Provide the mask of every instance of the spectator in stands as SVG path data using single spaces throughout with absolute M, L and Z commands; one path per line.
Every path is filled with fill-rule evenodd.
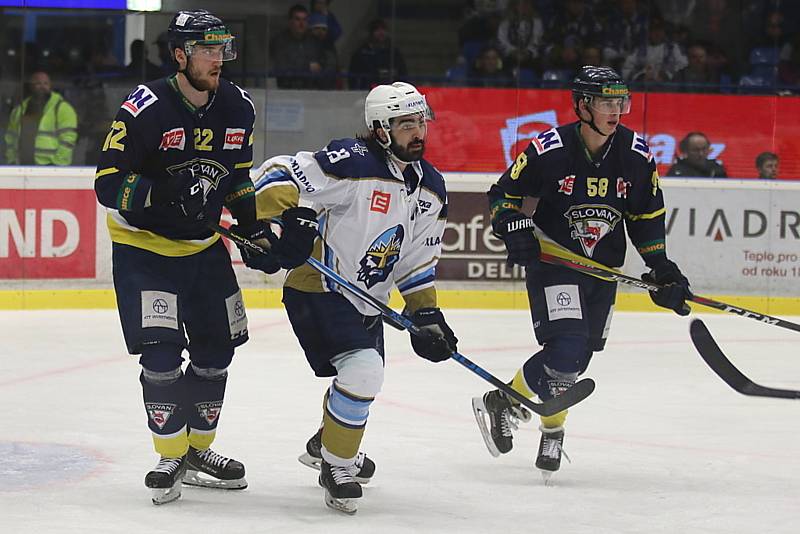
M 745 59 L 745 54 L 750 51 L 743 38 L 744 27 L 742 22 L 740 8 L 740 0 L 736 0 L 736 5 L 728 0 L 706 0 L 699 2 L 694 16 L 689 22 L 691 34 L 697 38 L 709 43 L 724 51 L 730 59 L 733 68 L 738 72 Z
M 667 38 L 666 28 L 663 21 L 653 17 L 650 22 L 647 44 L 641 46 L 631 55 L 626 60 L 623 67 L 623 78 L 640 82 L 658 83 L 671 81 L 675 74 L 689 64 L 687 58 L 676 44 Z
M 158 56 L 160 63 L 159 68 L 162 77 L 171 75 L 176 72 L 177 68 L 169 47 L 169 40 L 167 32 L 165 31 L 159 34 L 154 44 L 156 44 L 158 49 Z
M 725 168 L 716 161 L 708 158 L 710 150 L 710 141 L 704 133 L 695 131 L 688 133 L 684 139 L 680 141 L 679 148 L 681 155 L 678 160 L 668 171 L 667 176 L 700 177 L 726 178 L 727 174 Z
M 603 54 L 606 63 L 617 69 L 621 69 L 624 59 L 646 42 L 646 34 L 648 27 L 648 19 L 647 6 L 642 4 L 639 0 L 620 0 L 618 7 L 609 18 L 603 42 Z M 599 62 L 587 63 L 583 65 L 599 65 Z
M 316 14 L 322 15 L 325 19 L 327 26 L 327 42 L 332 45 L 339 39 L 342 34 L 342 28 L 337 18 L 330 10 L 330 5 L 332 0 L 310 0 L 310 19 Z
M 795 91 L 800 85 L 800 33 L 794 35 L 791 41 L 784 47 L 786 54 L 782 50 L 781 59 L 778 67 L 779 79 L 781 85 L 790 87 L 794 86 Z
M 316 79 L 322 70 L 319 45 L 308 31 L 308 11 L 303 5 L 295 4 L 288 10 L 288 27 L 274 38 L 270 44 L 270 57 L 273 71 L 279 88 L 295 89 L 315 87 L 320 81 Z
M 317 43 L 319 47 L 319 61 L 321 68 L 319 73 L 317 87 L 321 89 L 332 89 L 336 87 L 338 68 L 338 55 L 335 47 L 328 37 L 329 33 L 328 21 L 327 17 L 319 13 L 314 12 L 310 14 L 308 21 L 311 34 L 313 38 Z
M 566 2 L 558 5 L 558 10 L 555 17 L 551 20 L 547 31 L 546 40 L 552 47 L 567 47 L 579 50 L 588 43 L 596 43 L 602 41 L 602 29 L 599 18 L 595 15 L 586 0 L 566 0 Z M 558 57 L 558 52 L 553 55 Z
M 13 165 L 71 165 L 73 157 L 73 150 L 77 142 L 77 116 L 72 106 L 58 93 L 53 91 L 49 76 L 46 72 L 38 71 L 32 73 L 29 79 L 30 96 L 26 98 L 12 111 L 5 136 L 6 148 L 6 163 Z
M 463 48 L 467 45 L 478 45 L 488 43 L 496 38 L 498 28 L 508 2 L 507 0 L 472 0 L 464 11 L 464 20 L 458 30 L 459 47 Z M 472 57 L 467 60 L 475 59 Z
M 696 0 L 655 0 L 655 5 L 663 20 L 674 26 L 685 24 L 689 21 L 693 20 L 698 1 Z
M 140 39 L 134 39 L 130 45 L 131 62 L 124 68 L 124 77 L 142 83 L 162 77 L 161 69 L 156 65 L 148 60 L 148 52 L 144 41 Z
M 603 61 L 600 47 L 590 43 L 586 46 L 584 46 L 580 53 L 580 58 L 579 65 L 607 66 L 608 62 Z
M 356 50 L 351 57 L 349 85 L 350 89 L 358 89 L 365 90 L 379 84 L 387 84 L 395 80 L 407 78 L 407 71 L 405 61 L 400 51 L 391 43 L 386 23 L 383 19 L 375 19 L 369 25 L 369 36 Z
M 489 45 L 482 50 L 475 62 L 474 69 L 470 73 L 468 79 L 468 85 L 471 87 L 509 87 L 513 84 L 513 80 L 504 68 L 503 61 L 499 51 L 496 47 Z
M 511 0 L 505 17 L 500 22 L 497 33 L 497 42 L 505 64 L 510 67 L 529 69 L 533 71 L 538 70 L 539 64 L 540 49 L 544 33 L 544 27 L 541 19 L 535 11 L 532 0 Z
M 718 92 L 720 87 L 720 78 L 719 73 L 712 68 L 708 61 L 708 53 L 705 45 L 698 42 L 690 45 L 687 52 L 688 60 L 688 65 L 684 68 L 677 72 L 672 81 L 677 86 L 677 90 L 685 92 L 707 93 L 714 92 Z
M 758 179 L 778 179 L 779 157 L 774 153 L 766 151 L 761 153 L 756 157 L 755 164 L 759 174 Z

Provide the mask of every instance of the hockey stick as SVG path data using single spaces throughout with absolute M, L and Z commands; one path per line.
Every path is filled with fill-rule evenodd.
M 727 358 L 711 335 L 705 324 L 700 319 L 693 319 L 690 325 L 690 335 L 693 343 L 699 354 L 713 371 L 732 388 L 741 394 L 753 396 L 777 398 L 800 399 L 800 391 L 771 388 L 757 384 L 748 378 Z
M 660 290 L 662 286 L 623 274 L 615 269 L 601 265 L 589 260 L 583 260 L 571 252 L 545 241 L 541 241 L 542 251 L 540 258 L 545 263 L 562 266 L 585 274 L 609 281 L 622 283 L 650 291 Z M 778 318 L 697 295 L 693 295 L 686 300 L 705 306 L 768 324 L 795 331 L 800 332 L 800 324 L 795 323 Z
M 594 381 L 590 379 L 583 379 L 560 395 L 541 403 L 535 403 L 512 388 L 458 352 L 452 352 L 451 358 L 519 402 L 527 408 L 540 415 L 549 416 L 561 412 L 587 398 L 593 391 L 595 387 Z M 357 286 L 355 286 L 343 277 L 313 257 L 309 257 L 305 262 L 349 292 L 377 310 L 392 323 L 416 336 L 428 336 L 416 324 L 403 314 L 397 312 Z M 246 238 L 236 234 L 214 222 L 209 222 L 208 227 L 218 233 L 245 247 L 262 254 L 269 254 L 267 250 Z

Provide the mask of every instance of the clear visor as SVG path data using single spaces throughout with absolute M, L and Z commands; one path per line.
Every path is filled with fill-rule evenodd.
M 608 97 L 591 96 L 586 98 L 588 107 L 594 111 L 606 114 L 626 114 L 630 113 L 631 105 L 631 100 L 630 96 L 610 98 Z
M 391 129 L 393 130 L 406 131 L 411 131 L 417 128 L 424 129 L 427 127 L 427 121 L 432 120 L 432 116 L 427 112 L 420 112 L 390 119 Z
M 230 37 L 222 42 L 213 44 L 207 42 L 189 41 L 185 42 L 185 50 L 188 56 L 214 61 L 229 61 L 237 59 L 237 51 L 234 37 Z

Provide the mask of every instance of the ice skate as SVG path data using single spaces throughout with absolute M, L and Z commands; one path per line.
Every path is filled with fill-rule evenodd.
M 178 458 L 162 458 L 153 470 L 147 473 L 145 480 L 145 486 L 152 489 L 152 500 L 153 504 L 158 505 L 168 503 L 178 499 L 181 495 L 181 480 L 186 469 L 186 457 Z
M 521 406 L 512 402 L 505 394 L 498 390 L 486 392 L 482 397 L 473 397 L 472 402 L 473 410 L 478 426 L 488 450 L 492 456 L 497 457 L 510 451 L 513 446 L 513 439 L 512 430 L 518 429 L 519 422 L 528 422 L 531 418 L 530 412 Z
M 352 466 L 345 467 L 332 465 L 322 460 L 320 468 L 319 483 L 325 490 L 325 504 L 332 509 L 351 515 L 356 513 L 357 509 L 357 499 L 362 498 L 362 490 L 361 486 L 354 478 L 352 474 L 353 468 Z
M 540 427 L 542 434 L 535 465 L 541 472 L 545 485 L 549 485 L 552 474 L 560 469 L 562 453 L 569 461 L 569 457 L 563 452 L 564 431 L 562 426 L 552 428 L 548 428 Z
M 201 451 L 190 447 L 186 457 L 186 473 L 182 482 L 187 485 L 220 489 L 228 489 L 237 490 L 247 488 L 247 483 L 245 479 L 245 466 L 240 462 L 220 455 L 209 448 Z
M 322 462 L 321 446 L 321 428 L 316 434 L 309 439 L 306 445 L 306 452 L 299 456 L 298 460 L 303 464 L 314 469 L 319 470 Z M 360 484 L 368 484 L 375 472 L 376 465 L 365 453 L 359 452 L 351 469 L 354 480 Z

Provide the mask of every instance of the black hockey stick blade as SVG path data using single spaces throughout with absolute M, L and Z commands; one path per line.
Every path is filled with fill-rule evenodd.
M 777 398 L 800 399 L 800 391 L 766 387 L 755 383 L 748 378 L 727 358 L 713 338 L 705 324 L 699 319 L 693 319 L 690 325 L 690 335 L 693 343 L 699 354 L 713 371 L 732 388 L 741 394 L 753 396 Z
M 452 352 L 451 358 L 473 373 L 477 375 L 515 399 L 521 404 L 538 415 L 549 416 L 554 415 L 585 399 L 594 391 L 595 384 L 592 379 L 584 379 L 578 382 L 558 396 L 541 403 L 535 403 L 506 384 L 459 352 Z M 361 288 L 354 285 L 342 276 L 314 258 L 309 256 L 306 262 L 333 282 L 373 307 L 383 315 L 384 321 L 401 330 L 406 330 L 415 335 L 424 335 L 416 324 L 406 316 L 394 310 Z M 269 253 L 266 249 L 210 220 L 206 225 L 216 232 L 249 249 L 264 254 Z

